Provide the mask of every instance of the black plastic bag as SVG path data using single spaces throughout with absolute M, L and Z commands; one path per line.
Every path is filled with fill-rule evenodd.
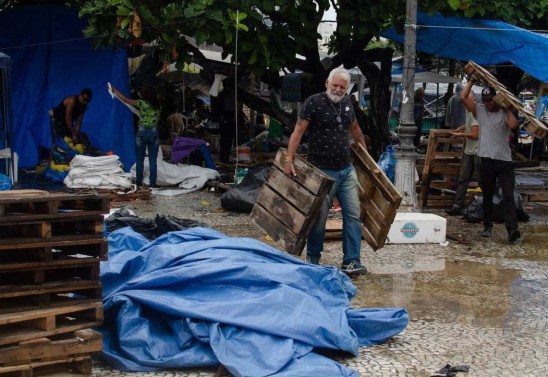
M 174 216 L 168 215 L 157 214 L 155 218 L 155 222 L 157 227 L 157 232 L 158 236 L 162 235 L 168 232 L 173 231 L 185 230 L 194 227 L 206 227 L 206 224 L 198 221 L 185 219 L 180 219 Z
M 105 223 L 108 233 L 110 233 L 116 230 L 129 226 L 136 232 L 139 233 L 149 240 L 157 239 L 157 227 L 155 221 L 152 219 L 140 218 L 131 213 L 127 208 L 121 208 L 105 219 Z
M 467 222 L 476 223 L 483 221 L 483 199 L 482 194 L 475 196 L 474 200 L 463 210 L 463 215 Z M 504 210 L 502 192 L 498 184 L 493 199 L 493 221 L 497 223 L 504 223 Z M 514 201 L 516 208 L 517 221 L 529 222 L 530 217 L 524 207 L 522 198 L 518 191 L 514 189 Z
M 121 228 L 129 226 L 136 232 L 139 233 L 149 240 L 153 240 L 166 233 L 172 231 L 184 230 L 190 228 L 200 226 L 207 226 L 207 225 L 198 221 L 183 219 L 168 215 L 157 214 L 154 219 L 141 218 L 133 214 L 126 208 L 121 208 L 109 216 L 105 221 L 106 226 L 109 233 Z
M 221 196 L 221 205 L 223 209 L 236 212 L 249 213 L 252 211 L 253 207 L 257 200 L 261 188 L 266 181 L 269 175 L 271 167 L 270 165 L 252 167 L 247 174 L 238 185 L 230 189 Z

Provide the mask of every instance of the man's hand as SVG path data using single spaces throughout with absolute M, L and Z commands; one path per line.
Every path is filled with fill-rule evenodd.
M 295 169 L 292 158 L 291 159 L 287 159 L 286 157 L 286 161 L 284 167 L 284 174 L 290 178 L 292 178 L 296 176 L 297 175 Z

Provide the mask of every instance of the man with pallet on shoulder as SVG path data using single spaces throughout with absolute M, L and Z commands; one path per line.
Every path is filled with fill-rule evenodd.
M 483 196 L 483 222 L 484 228 L 482 237 L 492 237 L 493 207 L 493 199 L 497 181 L 501 188 L 503 197 L 505 226 L 508 233 L 508 241 L 514 244 L 520 244 L 522 240 L 518 225 L 514 198 L 515 178 L 509 141 L 511 130 L 517 127 L 518 122 L 511 109 L 501 108 L 495 100 L 496 90 L 490 86 L 483 87 L 481 98 L 482 103 L 478 104 L 469 94 L 476 79 L 471 77 L 461 95 L 461 99 L 466 107 L 476 118 L 479 124 L 479 144 L 478 155 L 481 159 L 480 167 L 481 185 Z
M 346 94 L 350 81 L 350 73 L 345 68 L 337 68 L 331 71 L 326 82 L 326 91 L 310 96 L 304 103 L 299 113 L 297 122 L 289 141 L 284 172 L 288 177 L 294 177 L 297 173 L 293 164 L 293 158 L 303 135 L 308 128 L 308 161 L 321 170 L 335 181 L 327 196 L 307 238 L 307 262 L 319 265 L 323 248 L 327 216 L 334 196 L 336 196 L 342 208 L 343 224 L 343 258 L 341 270 L 350 276 L 363 275 L 368 271 L 360 262 L 361 236 L 360 203 L 358 193 L 359 186 L 356 172 L 351 162 L 349 133 L 354 140 L 366 148 L 364 137 L 356 118 L 351 101 Z

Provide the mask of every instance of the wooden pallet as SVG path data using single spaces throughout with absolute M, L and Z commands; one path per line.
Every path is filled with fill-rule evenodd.
M 487 70 L 476 63 L 470 60 L 463 69 L 471 77 L 472 77 L 481 83 L 494 87 L 497 92 L 495 99 L 500 106 L 510 108 L 523 114 L 523 115 L 526 120 L 524 124 L 528 132 L 532 135 L 540 139 L 545 138 L 548 134 L 548 128 L 540 120 L 536 119 L 535 115 L 523 107 L 523 104 L 503 85 Z
M 285 164 L 285 157 L 287 152 L 284 148 L 280 148 L 276 156 L 271 173 L 260 191 L 257 201 L 251 213 L 252 222 L 266 233 L 275 241 L 280 243 L 281 247 L 291 254 L 300 256 L 306 242 L 306 238 L 321 207 L 333 183 L 332 179 L 300 157 L 294 156 L 294 165 L 298 175 L 292 179 L 286 176 L 282 171 Z
M 49 219 L 53 216 L 61 214 L 65 217 L 76 217 L 81 216 L 83 211 L 87 215 L 96 215 L 109 213 L 110 205 L 110 194 L 84 194 L 50 193 L 45 191 L 33 190 L 0 191 L 0 222 L 7 222 L 31 220 L 45 220 Z
M 17 310 L 21 307 L 28 307 L 29 305 L 41 308 L 45 308 L 58 305 L 70 305 L 74 302 L 85 300 L 101 300 L 102 296 L 102 290 L 100 281 L 96 280 L 87 280 L 75 279 L 70 281 L 55 282 L 51 282 L 40 284 L 22 284 L 0 285 L 0 301 L 2 304 L 0 308 L 0 312 L 7 310 Z
M 374 250 L 382 248 L 385 244 L 386 238 L 394 219 L 402 199 L 400 194 L 395 187 L 369 154 L 361 145 L 354 143 L 351 148 L 353 163 L 356 170 L 360 186 L 360 190 L 359 194 L 361 206 L 361 211 L 360 218 L 363 224 L 362 233 L 363 237 Z
M 100 267 L 98 258 L 73 258 L 69 259 L 49 262 L 0 262 L 0 286 L 7 284 L 9 285 L 18 284 L 40 284 L 44 283 L 77 280 L 99 280 L 99 273 Z
M 91 239 L 87 238 L 83 239 L 58 240 L 54 241 L 48 240 L 43 240 L 33 243 L 27 243 L 28 239 L 23 243 L 17 243 L 9 245 L 0 245 L 0 267 L 2 263 L 47 262 L 52 262 L 62 260 L 77 259 L 83 259 L 87 258 L 92 259 L 106 260 L 108 249 L 108 243 L 102 236 L 95 236 Z
M 83 356 L 79 357 L 66 358 L 59 360 L 53 360 L 34 362 L 24 365 L 12 366 L 0 368 L 0 377 L 7 377 L 78 377 L 91 376 L 92 372 L 92 361 L 90 356 Z
M 420 206 L 423 208 L 449 208 L 453 204 L 454 198 L 454 192 L 452 188 L 457 183 L 461 165 L 463 152 L 463 148 L 454 151 L 444 152 L 443 147 L 447 145 L 464 145 L 465 139 L 461 137 L 451 137 L 452 130 L 432 129 L 429 134 L 428 145 L 422 175 L 422 182 L 419 199 Z
M 2 368 L 28 365 L 34 363 L 54 360 L 63 361 L 76 357 L 89 356 L 102 351 L 102 335 L 98 332 L 91 329 L 78 330 L 73 333 L 65 334 L 48 338 L 44 337 L 22 342 L 8 346 L 0 347 L 0 375 L 2 372 Z
M 47 220 L 31 220 L 8 222 L 0 222 L 0 244 L 24 243 L 29 239 L 59 239 L 67 236 L 72 237 L 76 236 L 97 235 L 103 236 L 104 232 L 104 217 L 101 215 L 81 215 L 77 218 L 71 217 L 59 217 Z
M 18 311 L 10 313 L 0 313 L 0 346 L 7 345 L 39 338 L 74 332 L 74 331 L 102 325 L 103 321 L 103 307 L 100 301 L 85 303 L 75 305 L 23 311 Z

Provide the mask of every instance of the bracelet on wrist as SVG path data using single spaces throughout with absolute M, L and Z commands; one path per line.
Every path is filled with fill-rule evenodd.
M 285 162 L 291 162 L 293 161 L 293 157 L 287 156 L 285 158 Z

